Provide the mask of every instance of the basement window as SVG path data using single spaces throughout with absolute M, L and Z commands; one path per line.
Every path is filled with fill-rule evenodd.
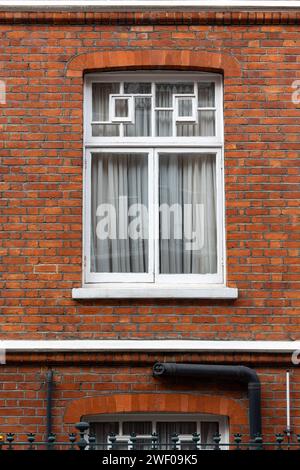
M 157 434 L 157 445 L 160 450 L 171 450 L 174 443 L 172 439 L 176 434 L 178 439 L 176 445 L 178 450 L 191 450 L 196 449 L 195 441 L 192 440 L 197 436 L 197 448 L 200 450 L 212 450 L 214 445 L 213 437 L 217 434 L 221 435 L 221 443 L 228 443 L 228 421 L 226 417 L 214 415 L 174 414 L 168 414 L 152 415 L 143 413 L 135 415 L 110 415 L 85 417 L 84 420 L 90 423 L 90 433 L 96 437 L 96 446 L 97 450 L 108 449 L 123 450 L 131 450 L 133 445 L 136 450 L 147 450 L 152 448 L 153 444 L 153 433 Z M 136 439 L 132 445 L 131 436 L 135 434 Z M 111 436 L 115 437 L 114 443 L 112 444 Z

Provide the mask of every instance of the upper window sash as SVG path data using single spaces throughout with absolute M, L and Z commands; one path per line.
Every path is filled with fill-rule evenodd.
M 223 146 L 223 102 L 222 77 L 218 74 L 176 72 L 172 74 L 150 73 L 130 74 L 91 74 L 87 76 L 85 81 L 84 110 L 85 123 L 84 138 L 85 146 L 105 144 L 110 145 L 153 145 L 157 143 L 161 145 L 168 145 L 173 143 L 177 145 L 188 145 Z M 177 83 L 184 84 L 193 83 L 193 87 L 182 93 L 173 92 L 171 101 L 166 104 L 157 102 L 156 92 L 160 84 L 173 85 L 175 92 Z M 94 104 L 100 99 L 96 97 L 97 84 L 114 84 L 106 92 L 106 113 L 93 111 L 93 89 L 94 91 Z M 199 95 L 200 84 L 212 83 L 214 87 L 214 103 L 203 104 Z M 143 106 L 148 108 L 147 122 L 148 128 L 146 132 L 135 125 L 138 120 L 135 115 L 137 108 L 143 113 Z M 125 85 L 132 83 L 151 84 L 151 88 L 147 87 L 144 92 L 136 92 Z M 168 123 L 168 112 L 173 115 L 171 127 L 166 130 L 166 123 Z M 159 122 L 164 122 L 164 128 L 158 130 Z M 214 124 L 213 126 L 211 116 L 214 115 Z M 160 113 L 164 113 L 162 119 Z M 201 135 L 206 133 L 210 135 Z

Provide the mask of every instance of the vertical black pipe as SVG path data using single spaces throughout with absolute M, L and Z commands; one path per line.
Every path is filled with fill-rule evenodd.
M 46 438 L 47 446 L 48 450 L 50 448 L 49 446 L 48 439 L 52 432 L 52 402 L 53 382 L 53 371 L 49 370 L 47 373 L 46 381 L 47 385 L 47 398 L 46 419 Z
M 261 421 L 261 390 L 260 383 L 254 382 L 249 382 L 248 385 L 249 412 L 249 418 L 250 436 L 254 439 L 256 435 L 261 435 L 262 424 Z

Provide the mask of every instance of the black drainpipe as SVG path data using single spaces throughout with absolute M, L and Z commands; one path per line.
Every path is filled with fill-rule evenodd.
M 251 439 L 254 439 L 257 434 L 261 435 L 261 392 L 260 381 L 255 371 L 249 367 L 243 366 L 219 365 L 184 364 L 168 363 L 156 363 L 153 367 L 153 373 L 154 377 L 171 376 L 185 376 L 207 378 L 220 378 L 229 379 L 248 384 L 249 412 L 249 422 Z
M 49 437 L 52 433 L 52 401 L 53 381 L 53 372 L 54 371 L 50 370 L 47 373 L 46 381 L 47 383 L 47 400 L 46 421 L 46 438 L 47 446 L 49 447 L 48 439 Z

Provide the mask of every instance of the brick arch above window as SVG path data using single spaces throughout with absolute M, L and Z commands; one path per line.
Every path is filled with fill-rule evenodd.
M 74 424 L 80 420 L 82 416 L 88 415 L 103 414 L 136 413 L 140 412 L 147 413 L 194 413 L 213 414 L 229 417 L 231 432 L 234 432 L 242 426 L 247 426 L 248 421 L 246 404 L 235 399 L 221 395 L 209 395 L 178 393 L 146 393 L 142 394 L 117 394 L 103 395 L 95 397 L 86 397 L 74 400 L 67 406 L 64 417 L 65 424 Z
M 175 69 L 201 71 L 220 72 L 224 73 L 225 77 L 240 77 L 242 73 L 240 65 L 236 58 L 227 53 L 217 52 L 182 50 L 153 50 L 149 50 L 135 51 L 131 50 L 115 51 L 99 51 L 86 53 L 75 56 L 69 60 L 66 71 L 67 77 L 81 77 L 84 72 L 117 70 L 144 69 Z

